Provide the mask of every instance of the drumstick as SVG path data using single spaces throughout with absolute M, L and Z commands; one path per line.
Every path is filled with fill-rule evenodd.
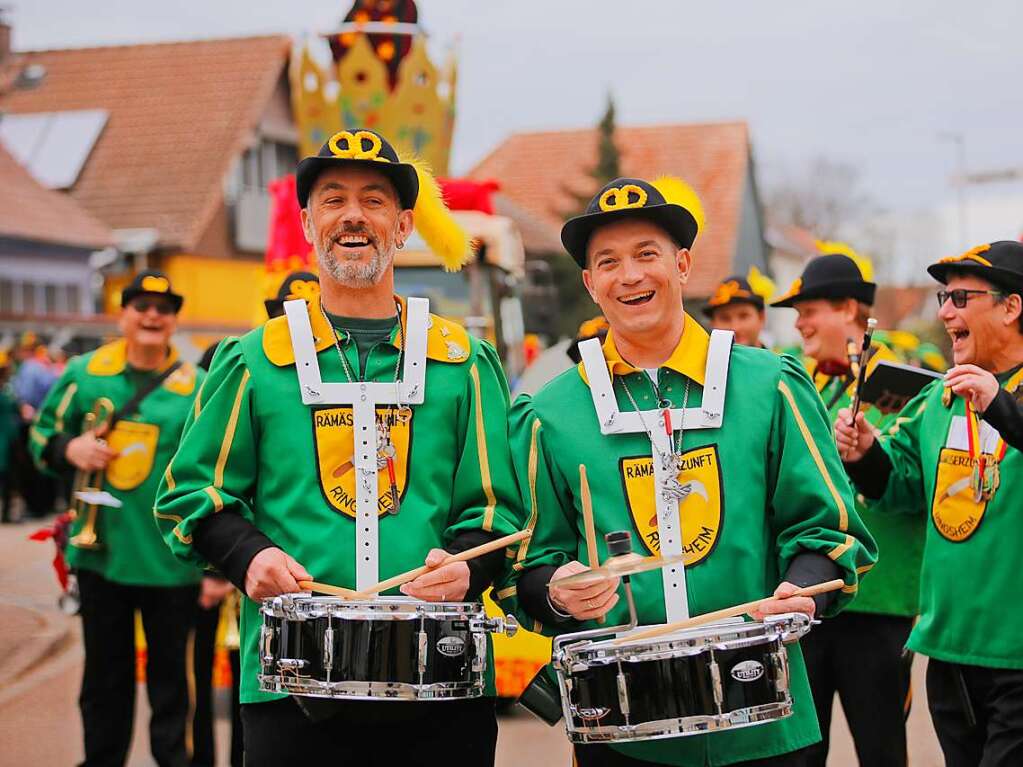
M 355 598 L 359 596 L 358 592 L 345 588 L 319 582 L 307 580 L 298 581 L 298 585 L 304 590 L 318 592 L 348 599 Z
M 523 530 L 494 540 L 449 556 L 436 566 L 432 567 L 424 565 L 384 580 L 366 589 L 355 593 L 356 598 L 366 598 L 383 591 L 406 583 L 426 573 L 445 565 L 470 560 L 483 555 L 506 547 L 531 536 L 532 530 Z
M 740 616 L 751 612 L 763 603 L 777 598 L 769 596 L 683 620 L 659 626 L 633 634 L 617 637 L 613 642 L 617 644 L 656 637 L 676 631 L 695 627 L 725 619 Z M 836 590 L 844 586 L 844 581 L 839 579 L 828 581 L 797 589 L 790 597 L 808 597 Z
M 586 547 L 589 567 L 594 568 L 599 566 L 596 537 L 591 496 L 585 465 L 579 464 L 580 494 Z M 600 616 L 597 620 L 598 624 L 606 624 L 606 616 Z

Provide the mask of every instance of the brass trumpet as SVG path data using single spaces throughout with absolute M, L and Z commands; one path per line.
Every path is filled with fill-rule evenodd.
M 81 514 L 86 514 L 85 523 L 77 534 L 70 538 L 71 545 L 85 550 L 99 550 L 104 547 L 97 533 L 98 504 L 88 502 L 78 497 L 82 493 L 99 492 L 102 488 L 104 469 L 89 471 L 80 469 L 76 471 L 72 487 L 70 513 L 76 521 Z M 96 401 L 92 411 L 84 416 L 82 434 L 93 431 L 99 436 L 105 432 L 116 409 L 110 399 L 103 397 Z

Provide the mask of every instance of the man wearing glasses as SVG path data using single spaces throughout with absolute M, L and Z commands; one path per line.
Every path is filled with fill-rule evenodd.
M 51 471 L 77 470 L 93 505 L 80 504 L 67 550 L 68 563 L 75 569 L 80 593 L 85 659 L 80 704 L 83 723 L 86 766 L 125 764 L 131 742 L 135 692 L 135 611 L 140 609 L 147 642 L 146 678 L 152 715 L 149 730 L 152 755 L 159 766 L 187 766 L 185 733 L 189 702 L 185 665 L 187 640 L 198 598 L 201 570 L 178 561 L 163 542 L 152 513 L 158 484 L 178 446 L 180 436 L 203 373 L 188 363 L 181 363 L 170 341 L 183 300 L 160 271 L 144 270 L 124 289 L 119 324 L 123 337 L 71 361 L 41 407 L 31 434 L 31 446 L 38 464 Z
M 1023 634 L 1020 630 L 1018 546 L 1023 530 L 1020 501 L 1023 496 L 1023 419 L 1023 243 L 999 240 L 929 266 L 928 272 L 947 287 L 938 292 L 939 316 L 951 338 L 955 365 L 940 383 L 932 383 L 904 408 L 893 429 L 878 438 L 859 413 L 853 426 L 848 409 L 839 413 L 835 424 L 836 440 L 851 479 L 869 501 L 877 501 L 880 508 L 930 516 L 922 570 L 920 617 L 910 637 L 909 648 L 928 656 L 927 693 L 932 718 L 948 766 L 1023 764 Z

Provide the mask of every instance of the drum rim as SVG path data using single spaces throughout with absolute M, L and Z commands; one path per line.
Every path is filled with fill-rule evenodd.
M 715 731 L 741 729 L 787 718 L 792 715 L 792 699 L 790 691 L 786 691 L 786 701 L 752 706 L 721 714 L 674 718 L 642 722 L 632 725 L 610 725 L 591 727 L 574 726 L 570 718 L 566 720 L 566 730 L 572 743 L 600 743 L 629 742 L 691 736 Z M 736 717 L 747 720 L 735 722 Z
M 266 692 L 339 700 L 397 701 L 435 701 L 468 699 L 482 697 L 485 691 L 485 673 L 472 671 L 473 680 L 469 682 L 438 682 L 423 684 L 400 682 L 372 682 L 345 680 L 330 682 L 313 679 L 290 679 L 277 675 L 258 674 L 260 690 Z M 374 690 L 379 690 L 380 694 L 373 694 Z
M 446 619 L 452 617 L 485 615 L 485 610 L 481 602 L 427 602 L 406 597 L 382 597 L 364 600 L 347 600 L 331 596 L 312 595 L 304 593 L 284 595 L 263 600 L 259 609 L 263 615 L 286 620 L 300 620 L 330 617 L 346 620 L 414 620 L 421 617 Z

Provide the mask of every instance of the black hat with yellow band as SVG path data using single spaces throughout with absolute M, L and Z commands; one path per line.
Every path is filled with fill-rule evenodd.
M 947 284 L 950 271 L 970 273 L 988 281 L 996 286 L 1015 293 L 1023 293 L 1023 243 L 1005 240 L 978 246 L 958 256 L 946 257 L 927 267 L 928 273 L 941 283 Z
M 801 275 L 782 296 L 770 303 L 771 307 L 793 307 L 797 302 L 818 299 L 836 299 L 851 298 L 868 305 L 873 305 L 877 287 L 873 280 L 872 266 L 869 261 L 855 253 L 849 246 L 842 243 L 818 242 L 818 249 L 824 254 L 813 258 L 808 262 Z
M 314 305 L 318 304 L 320 293 L 319 279 L 317 275 L 307 271 L 297 271 L 287 274 L 279 287 L 275 297 L 263 300 L 268 317 L 273 318 L 284 314 L 283 304 L 287 301 L 301 298 Z
M 770 299 L 774 289 L 774 282 L 764 275 L 755 267 L 751 267 L 747 276 L 735 275 L 728 276 L 718 285 L 703 309 L 703 313 L 708 317 L 712 317 L 718 309 L 739 304 L 748 304 L 760 311 L 764 310 L 766 301 Z
M 580 267 L 586 268 L 587 247 L 594 231 L 600 227 L 626 218 L 640 218 L 648 220 L 664 229 L 680 248 L 688 249 L 692 247 L 703 222 L 702 206 L 694 191 L 678 178 L 663 177 L 651 183 L 637 178 L 618 178 L 605 185 L 590 201 L 584 213 L 567 221 L 560 232 L 563 245 Z
M 163 272 L 153 269 L 147 269 L 138 273 L 122 291 L 121 296 L 121 307 L 126 307 L 132 300 L 141 295 L 152 295 L 163 296 L 169 299 L 173 306 L 175 314 L 179 312 L 183 303 L 183 296 L 173 292 L 169 278 Z
M 358 129 L 335 133 L 320 149 L 317 155 L 304 158 L 298 165 L 296 172 L 296 191 L 300 207 L 307 208 L 308 198 L 316 180 L 325 169 L 343 163 L 365 163 L 386 176 L 393 184 L 404 209 L 414 209 L 419 191 L 419 180 L 414 164 L 402 162 L 393 146 L 375 130 Z

